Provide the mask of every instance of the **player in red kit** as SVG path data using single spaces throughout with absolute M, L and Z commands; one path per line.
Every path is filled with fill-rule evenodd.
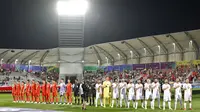
M 50 82 L 47 82 L 46 87 L 46 103 L 50 103 L 50 97 L 51 87 Z
M 12 87 L 12 91 L 13 101 L 15 104 L 16 100 L 16 84 L 17 86 L 16 81 L 14 81 L 14 85 Z
M 21 93 L 20 81 L 18 81 L 16 87 L 16 96 L 17 94 L 16 98 L 17 97 L 16 99 L 19 103 L 20 99 L 20 91 Z
M 72 85 L 69 79 L 68 82 L 68 83 L 66 87 L 66 93 L 68 104 L 68 105 L 72 105 Z
M 36 89 L 35 93 L 36 91 L 35 95 L 36 103 L 40 103 L 40 93 L 41 87 L 39 83 L 39 82 L 40 81 L 36 82 Z
M 30 80 L 27 80 L 27 83 L 25 89 L 26 99 L 26 103 L 30 103 L 30 101 L 31 89 Z
M 47 81 L 43 80 L 42 89 L 42 101 L 44 105 L 46 101 L 46 82 Z
M 56 104 L 58 104 L 58 99 L 57 94 L 58 96 L 57 89 L 57 85 L 56 81 L 52 81 L 52 103 L 53 105 L 55 100 L 56 100 Z
M 22 81 L 21 86 L 21 90 L 20 95 L 21 99 L 19 99 L 23 102 L 22 103 L 26 102 L 24 101 L 25 89 L 25 82 Z
M 34 80 L 32 80 L 31 89 L 31 93 L 32 103 L 34 103 L 36 101 L 35 97 L 36 89 L 36 85 Z

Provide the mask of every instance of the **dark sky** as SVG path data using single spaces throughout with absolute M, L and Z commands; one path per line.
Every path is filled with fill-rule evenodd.
M 200 9 L 198 1 L 195 2 L 190 0 L 124 0 L 90 0 L 90 7 L 89 11 L 86 16 L 85 33 L 85 38 L 84 45 L 87 46 L 94 44 L 100 43 L 134 38 L 144 36 L 174 32 L 189 30 L 198 29 L 200 28 Z M 15 48 L 36 49 L 51 48 L 58 47 L 58 29 L 56 9 L 55 8 L 56 4 L 56 0 L 0 0 L 0 38 L 1 36 L 0 45 L 1 48 Z

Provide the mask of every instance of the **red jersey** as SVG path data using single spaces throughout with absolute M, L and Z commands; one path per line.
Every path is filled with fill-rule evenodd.
M 41 89 L 40 85 L 36 85 L 36 94 L 40 94 L 40 89 Z
M 21 93 L 24 93 L 25 92 L 25 88 L 23 83 L 21 86 Z
M 72 92 L 72 84 L 70 83 L 68 83 L 66 87 L 67 92 Z
M 26 84 L 26 93 L 29 93 L 31 88 L 30 84 L 28 84 L 30 83 Z
M 47 84 L 46 87 L 46 93 L 49 94 L 50 94 L 51 90 L 50 92 L 51 88 L 50 84 Z
M 17 84 L 16 87 L 16 91 L 19 93 L 21 90 L 20 84 Z
M 57 91 L 57 84 L 56 83 L 52 85 L 52 92 L 56 93 Z
M 34 83 L 32 84 L 31 85 L 31 89 L 32 93 L 35 93 L 36 89 L 36 84 Z
M 16 92 L 16 85 L 15 83 L 13 87 L 12 85 L 12 94 L 15 94 Z
M 46 92 L 46 84 L 43 84 L 42 86 L 42 90 L 43 96 Z

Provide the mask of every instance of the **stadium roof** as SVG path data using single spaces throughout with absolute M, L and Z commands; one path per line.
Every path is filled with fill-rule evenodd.
M 200 33 L 200 28 L 199 30 L 195 30 L 184 32 L 180 32 L 168 34 L 159 35 L 143 37 L 128 40 L 118 41 L 107 43 L 93 45 L 85 48 L 84 62 L 87 64 L 97 64 L 98 60 L 101 60 L 101 64 L 106 63 L 106 57 L 110 59 L 111 60 L 115 61 L 119 60 L 118 54 L 119 55 L 120 55 L 122 59 L 128 59 L 132 58 L 145 57 L 144 50 L 145 47 L 147 51 L 145 56 L 150 56 L 162 54 L 167 54 L 174 53 L 174 50 L 173 43 L 175 43 L 177 47 L 176 46 L 175 52 L 185 52 L 198 51 L 199 49 L 200 37 L 199 39 Z M 5 63 L 14 63 L 17 58 L 19 63 L 28 63 L 29 60 L 31 60 L 31 63 L 37 65 L 42 64 L 54 64 L 60 61 L 60 60 L 65 61 L 67 61 L 62 59 L 62 56 L 67 55 L 68 55 L 64 48 L 55 48 L 51 49 L 37 50 L 15 49 L 0 49 L 0 59 L 3 59 L 4 64 Z M 189 42 L 193 41 L 192 48 L 193 49 L 189 49 Z M 158 45 L 160 46 L 160 52 L 159 54 Z M 132 57 L 131 55 L 130 51 L 131 53 L 132 51 Z

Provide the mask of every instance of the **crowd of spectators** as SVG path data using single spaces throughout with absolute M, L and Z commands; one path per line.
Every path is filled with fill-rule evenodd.
M 101 72 L 99 69 L 97 72 L 87 71 L 84 72 L 84 80 L 93 80 L 100 79 L 104 80 L 105 77 L 108 76 L 112 79 L 119 79 L 119 80 L 123 79 L 127 81 L 131 80 L 132 79 L 136 81 L 138 79 L 144 81 L 148 78 L 154 80 L 152 79 L 157 79 L 162 82 L 166 79 L 167 79 L 170 81 L 175 81 L 177 77 L 178 78 L 183 81 L 188 77 L 191 82 L 200 81 L 200 67 L 199 65 L 197 66 L 179 66 L 175 68 L 177 69 L 159 69 L 153 70 L 153 69 L 135 70 L 125 70 L 122 72 L 117 71 L 107 72 Z

